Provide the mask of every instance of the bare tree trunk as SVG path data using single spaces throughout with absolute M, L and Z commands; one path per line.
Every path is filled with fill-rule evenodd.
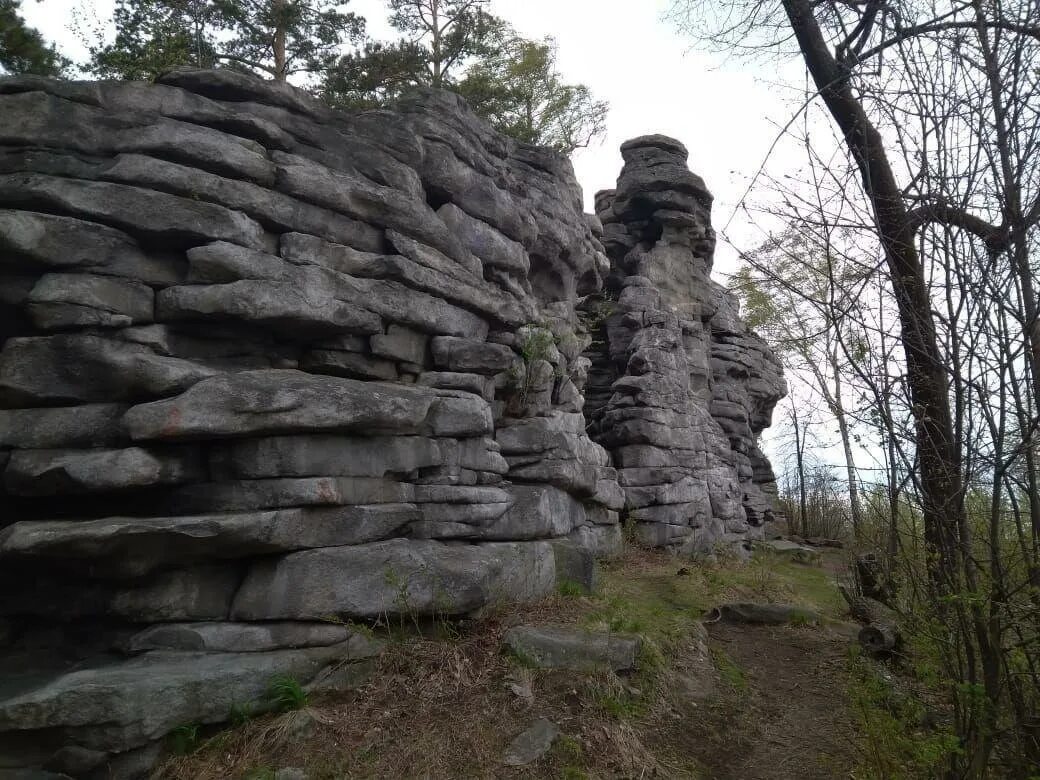
M 922 508 L 931 579 L 941 592 L 949 592 L 956 584 L 956 568 L 947 564 L 957 560 L 958 533 L 964 522 L 963 494 L 959 451 L 954 440 L 946 379 L 937 342 L 929 293 L 913 239 L 916 232 L 883 146 L 882 138 L 851 91 L 848 72 L 833 57 L 815 18 L 810 0 L 783 0 L 783 5 L 809 71 L 860 170 L 862 185 L 873 207 L 878 234 L 884 248 L 900 320 L 921 471 Z
M 803 425 L 799 419 L 796 405 L 792 397 L 791 402 L 791 415 L 795 436 L 795 448 L 796 466 L 799 489 L 799 529 L 790 529 L 795 533 L 808 534 L 808 508 L 807 491 L 804 458 L 805 438 Z
M 282 82 L 286 81 L 287 73 L 286 41 L 287 37 L 286 23 L 283 12 L 286 0 L 272 0 L 274 7 L 274 13 L 275 27 L 272 47 L 274 59 L 274 77 L 276 81 Z
M 852 523 L 854 538 L 858 541 L 861 537 L 863 526 L 863 516 L 859 493 L 857 476 L 852 447 L 851 436 L 842 398 L 841 370 L 835 350 L 829 350 L 828 355 L 834 383 L 834 390 L 832 404 L 832 411 L 837 421 L 844 454 Z
M 431 28 L 432 34 L 431 51 L 432 53 L 431 62 L 433 69 L 431 82 L 433 87 L 440 88 L 442 85 L 443 76 L 442 71 L 442 62 L 441 39 L 442 31 L 440 25 L 439 4 L 440 0 L 431 0 L 429 8 L 431 12 Z

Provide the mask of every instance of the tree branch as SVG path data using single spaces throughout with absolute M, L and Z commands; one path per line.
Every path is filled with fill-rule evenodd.
M 992 253 L 999 253 L 1007 248 L 1010 234 L 1004 225 L 994 225 L 958 207 L 937 199 L 918 206 L 910 210 L 907 215 L 911 229 L 915 232 L 927 224 L 936 223 L 963 229 L 975 235 L 984 241 L 988 250 Z
M 869 49 L 856 57 L 856 62 L 862 62 L 871 58 L 896 45 L 916 36 L 949 30 L 966 29 L 977 29 L 979 25 L 974 21 L 950 21 L 946 22 L 931 22 L 904 28 L 891 38 Z M 1000 20 L 985 21 L 985 28 L 1010 32 L 1032 37 L 1040 41 L 1040 26 Z

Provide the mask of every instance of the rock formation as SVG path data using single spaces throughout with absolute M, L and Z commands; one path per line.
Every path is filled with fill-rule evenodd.
M 648 543 L 691 550 L 743 539 L 770 517 L 770 471 L 754 442 L 783 386 L 768 348 L 742 327 L 732 300 L 708 279 L 711 257 L 710 198 L 676 141 L 655 137 L 629 142 L 617 193 L 599 197 L 601 220 L 582 214 L 581 194 L 566 158 L 499 136 L 450 94 L 426 91 L 391 111 L 333 112 L 295 89 L 227 71 L 178 70 L 152 84 L 59 82 L 27 77 L 0 80 L 0 606 L 0 767 L 42 767 L 80 777 L 138 776 L 154 760 L 162 738 L 180 724 L 221 722 L 236 707 L 259 700 L 273 675 L 287 674 L 319 691 L 351 684 L 379 648 L 350 622 L 471 613 L 497 601 L 538 599 L 564 578 L 591 581 L 591 556 L 615 554 L 622 544 L 619 515 L 627 511 Z
M 625 497 L 625 510 L 644 543 L 707 553 L 717 542 L 736 543 L 762 535 L 764 524 L 772 520 L 777 486 L 769 463 L 756 444 L 760 432 L 770 424 L 773 407 L 786 391 L 780 366 L 768 346 L 741 322 L 734 296 L 709 278 L 716 241 L 710 218 L 712 197 L 702 180 L 686 168 L 687 150 L 675 139 L 649 135 L 622 144 L 624 164 L 616 189 L 597 193 L 596 209 L 603 226 L 602 240 L 612 264 L 605 295 L 591 296 L 582 306 L 594 336 L 585 410 L 594 439 L 610 451 Z

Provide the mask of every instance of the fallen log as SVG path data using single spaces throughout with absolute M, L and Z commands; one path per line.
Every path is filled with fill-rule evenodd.
M 704 619 L 705 623 L 719 622 L 770 625 L 799 624 L 818 624 L 821 619 L 818 613 L 800 606 L 776 604 L 760 604 L 745 602 L 721 604 L 708 612 Z

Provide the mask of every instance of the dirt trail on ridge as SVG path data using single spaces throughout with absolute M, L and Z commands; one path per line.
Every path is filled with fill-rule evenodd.
M 712 780 L 836 780 L 850 777 L 854 756 L 852 737 L 855 727 L 846 708 L 845 687 L 847 683 L 846 663 L 848 640 L 824 627 L 756 626 L 716 624 L 710 627 L 711 644 L 742 670 L 747 686 L 742 711 L 733 718 L 738 744 L 715 762 L 703 760 Z

